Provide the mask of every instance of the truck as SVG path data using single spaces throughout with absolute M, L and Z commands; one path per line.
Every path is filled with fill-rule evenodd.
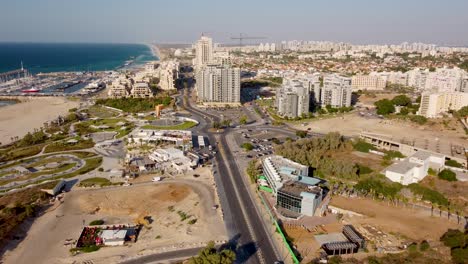
M 160 177 L 153 177 L 152 182 L 158 182 L 162 180 L 162 178 Z

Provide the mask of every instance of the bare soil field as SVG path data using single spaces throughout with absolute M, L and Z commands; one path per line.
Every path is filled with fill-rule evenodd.
M 345 136 L 354 137 L 358 136 L 362 132 L 377 133 L 397 141 L 412 142 L 415 146 L 442 153 L 447 155 L 451 155 L 451 145 L 468 146 L 467 141 L 468 137 L 464 131 L 461 124 L 450 120 L 446 121 L 447 125 L 444 125 L 444 120 L 432 120 L 423 126 L 409 121 L 397 119 L 385 119 L 361 117 L 356 112 L 342 117 L 314 120 L 308 123 L 306 127 L 299 124 L 290 124 L 293 128 L 301 130 L 310 128 L 314 132 L 322 133 L 337 132 Z
M 116 263 L 128 257 L 172 250 L 176 247 L 186 247 L 201 246 L 211 240 L 219 241 L 227 238 L 223 222 L 218 210 L 211 209 L 214 199 L 213 194 L 209 187 L 202 183 L 193 182 L 189 184 L 175 181 L 156 183 L 143 183 L 127 187 L 73 190 L 65 195 L 65 202 L 56 209 L 36 219 L 28 231 L 25 239 L 17 246 L 6 253 L 2 260 L 6 263 L 81 263 L 86 260 L 95 263 Z M 145 216 L 150 220 L 148 226 L 143 228 L 139 235 L 137 242 L 121 247 L 106 247 L 92 253 L 83 253 L 72 257 L 68 250 L 73 246 L 64 246 L 65 239 L 77 239 L 84 225 L 94 220 L 102 219 L 107 224 L 134 224 L 136 219 Z M 186 219 L 182 219 L 181 214 L 185 214 Z
M 353 211 L 369 217 L 353 218 L 356 223 L 363 224 L 370 224 L 379 228 L 386 232 L 391 233 L 398 234 L 413 240 L 418 241 L 426 240 L 431 241 L 438 241 L 442 234 L 446 232 L 450 228 L 457 228 L 457 224 L 444 218 L 440 218 L 437 216 L 431 217 L 418 209 L 414 209 L 403 207 L 390 206 L 386 203 L 369 199 L 353 198 L 348 198 L 337 196 L 332 198 L 331 205 L 347 210 Z

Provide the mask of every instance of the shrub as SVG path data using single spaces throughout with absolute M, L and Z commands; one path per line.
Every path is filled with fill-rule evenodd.
M 420 245 L 420 251 L 425 251 L 429 249 L 430 247 L 429 243 L 425 240 L 423 240 Z
M 250 143 L 246 142 L 246 143 L 241 144 L 241 147 L 245 149 L 246 151 L 250 151 L 253 150 L 254 146 Z
M 353 143 L 353 146 L 356 151 L 358 151 L 367 153 L 371 150 L 375 150 L 376 149 L 373 145 L 369 143 L 364 141 L 364 140 L 359 139 Z
M 449 166 L 459 168 L 464 168 L 462 167 L 464 166 L 455 160 L 447 160 L 445 163 L 446 166 Z
M 192 220 L 188 221 L 188 224 L 192 225 L 196 223 L 197 221 L 197 219 L 190 219 Z
M 296 130 L 296 136 L 300 137 L 301 138 L 305 138 L 307 135 L 307 131 L 298 130 L 297 132 Z
M 366 166 L 359 164 L 357 164 L 358 168 L 358 174 L 361 175 L 372 173 L 373 171 L 372 169 Z
M 96 220 L 94 220 L 89 223 L 90 226 L 98 225 L 102 225 L 104 224 L 104 220 L 100 219 Z
M 452 171 L 448 169 L 444 169 L 438 173 L 438 177 L 441 179 L 448 181 L 457 181 L 456 174 Z
M 436 191 L 420 185 L 416 183 L 414 183 L 407 186 L 413 192 L 413 194 L 420 195 L 422 199 L 423 200 L 428 201 L 432 203 L 444 206 L 448 206 L 448 201 L 446 197 L 445 197 L 440 193 Z
M 423 116 L 417 115 L 412 115 L 414 116 L 409 116 L 409 118 L 411 121 L 421 125 L 425 124 L 427 122 L 427 118 Z
M 445 233 L 444 233 L 440 239 L 440 241 L 444 243 L 444 245 L 452 249 L 453 248 L 463 247 L 466 245 L 467 235 L 457 229 L 450 229 Z

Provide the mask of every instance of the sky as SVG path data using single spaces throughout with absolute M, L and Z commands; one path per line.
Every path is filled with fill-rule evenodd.
M 430 43 L 452 46 L 468 46 L 468 0 L 292 0 L 171 0 L 0 0 L 0 42 L 92 42 L 127 43 L 192 43 L 203 33 L 212 36 L 216 42 L 226 43 L 233 42 L 230 38 L 241 33 L 254 37 L 266 37 L 261 40 L 251 40 L 251 42 L 276 42 L 282 40 L 321 40 L 347 42 L 355 44 L 397 44 L 405 41 Z

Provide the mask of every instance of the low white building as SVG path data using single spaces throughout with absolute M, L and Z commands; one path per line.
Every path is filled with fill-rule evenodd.
M 393 182 L 397 182 L 403 185 L 408 185 L 413 183 L 417 183 L 426 177 L 428 172 L 429 168 L 433 168 L 437 170 L 443 167 L 445 162 L 445 157 L 444 155 L 432 153 L 424 151 L 417 151 L 416 153 L 409 157 L 395 163 L 385 169 L 385 176 Z
M 124 245 L 126 236 L 127 234 L 127 230 L 125 229 L 122 229 L 118 230 L 105 230 L 101 231 L 100 237 L 101 237 L 105 246 L 120 246 Z

